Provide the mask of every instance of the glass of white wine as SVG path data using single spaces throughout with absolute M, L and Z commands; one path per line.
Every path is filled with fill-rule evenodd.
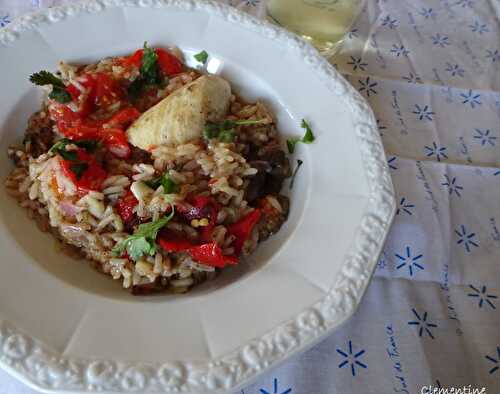
M 268 19 L 298 34 L 318 48 L 319 51 L 326 57 L 331 57 L 338 49 L 345 36 L 359 15 L 365 4 L 366 0 L 267 0 L 266 5 Z

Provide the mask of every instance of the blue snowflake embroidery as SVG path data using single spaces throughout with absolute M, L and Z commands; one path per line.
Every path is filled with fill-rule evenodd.
M 383 252 L 377 264 L 377 268 L 380 270 L 384 270 L 385 269 L 387 265 L 386 254 L 387 253 Z
M 370 77 L 367 77 L 366 80 L 358 80 L 360 86 L 358 90 L 361 92 L 365 91 L 368 97 L 372 94 L 377 94 L 377 92 L 374 88 L 379 84 L 370 80 Z
M 457 183 L 457 179 L 458 178 L 454 177 L 451 179 L 448 175 L 443 176 L 445 177 L 446 182 L 440 184 L 443 186 L 447 186 L 450 197 L 454 192 L 458 197 L 461 197 L 461 192 L 463 189 L 463 187 Z
M 431 111 L 431 108 L 427 105 L 421 107 L 417 104 L 415 105 L 416 109 L 413 113 L 413 114 L 417 115 L 418 120 L 427 120 L 432 121 L 433 119 L 433 115 L 435 115 L 435 112 Z
M 288 394 L 292 392 L 292 388 L 289 388 L 284 391 L 280 391 L 282 392 L 278 393 L 278 379 L 275 378 L 273 382 L 273 391 L 271 392 L 261 388 L 260 391 L 261 394 Z
M 415 205 L 408 202 L 404 196 L 403 198 L 401 198 L 399 205 L 396 212 L 396 215 L 398 215 L 403 212 L 407 213 L 409 215 L 413 215 L 411 209 L 415 207 Z
M 421 78 L 417 75 L 410 72 L 408 76 L 404 77 L 403 75 L 402 79 L 406 80 L 409 83 L 417 84 L 422 82 Z
M 245 5 L 248 6 L 257 7 L 259 5 L 260 1 L 261 0 L 245 0 Z
M 471 249 L 471 246 L 478 247 L 479 247 L 478 241 L 475 240 L 476 234 L 474 233 L 469 233 L 464 225 L 461 225 L 459 230 L 455 230 L 455 234 L 458 236 L 457 245 L 463 245 L 467 252 L 470 253 Z
M 383 125 L 382 121 L 379 119 L 377 119 L 377 124 L 380 136 L 382 136 L 384 135 L 384 131 L 388 128 L 387 127 Z
M 406 255 L 402 257 L 399 253 L 394 255 L 401 261 L 396 267 L 397 271 L 398 270 L 406 266 L 408 267 L 408 269 L 410 276 L 413 276 L 414 272 L 414 267 L 415 267 L 421 270 L 425 270 L 425 269 L 422 264 L 423 263 L 416 262 L 419 261 L 423 256 L 423 254 L 415 255 L 417 256 L 412 256 L 411 249 L 407 245 L 406 250 Z
M 390 15 L 387 15 L 386 18 L 384 18 L 382 22 L 382 26 L 387 27 L 388 27 L 391 29 L 393 29 L 397 27 L 399 23 L 397 19 L 393 19 Z
M 435 339 L 431 331 L 432 328 L 436 328 L 438 324 L 431 323 L 427 321 L 428 313 L 424 312 L 423 316 L 421 317 L 413 307 L 412 309 L 413 313 L 417 319 L 418 320 L 408 322 L 408 325 L 414 325 L 418 327 L 419 329 L 418 331 L 419 337 L 422 337 L 425 331 L 429 336 L 430 338 Z
M 435 16 L 435 12 L 434 12 L 433 8 L 422 8 L 419 14 L 427 19 L 431 18 Z
M 485 130 L 482 130 L 475 128 L 476 135 L 474 135 L 474 139 L 478 140 L 479 143 L 484 147 L 487 143 L 488 144 L 494 147 L 495 146 L 497 137 L 492 135 L 491 136 L 491 131 L 489 129 Z
M 440 35 L 442 34 L 438 33 L 430 38 L 432 39 L 434 45 L 437 45 L 443 48 L 448 45 L 450 45 L 449 38 L 449 37 L 445 35 Z
M 487 54 L 485 58 L 488 59 L 492 59 L 490 60 L 494 63 L 498 61 L 500 62 L 500 54 L 499 50 L 486 50 Z
M 484 357 L 488 360 L 493 363 L 494 363 L 494 366 L 489 370 L 489 374 L 492 374 L 499 370 L 500 366 L 500 346 L 497 346 L 497 357 L 499 358 L 495 359 L 494 357 L 487 355 Z
M 469 293 L 468 296 L 470 297 L 477 298 L 479 299 L 478 306 L 480 308 L 482 308 L 485 303 L 491 307 L 492 309 L 496 309 L 496 307 L 491 300 L 498 299 L 497 295 L 489 294 L 487 290 L 486 286 L 482 286 L 480 290 L 472 285 L 468 285 L 473 291 L 473 293 Z
M 349 340 L 348 345 L 348 351 L 344 351 L 338 348 L 336 350 L 338 354 L 345 358 L 338 366 L 338 368 L 342 368 L 346 366 L 351 366 L 351 373 L 354 378 L 356 375 L 356 366 L 366 369 L 367 365 L 359 360 L 357 358 L 361 357 L 365 352 L 364 348 L 356 352 L 353 351 L 353 346 L 351 340 Z
M 482 105 L 481 99 L 480 101 L 481 95 L 478 93 L 474 93 L 471 89 L 467 94 L 463 93 L 459 95 L 464 99 L 462 103 L 462 104 L 466 104 L 464 105 L 470 104 L 471 108 L 475 108 L 477 104 L 478 105 Z
M 458 0 L 455 4 L 455 5 L 460 6 L 464 8 L 473 8 L 474 1 L 472 0 Z
M 446 153 L 447 148 L 445 147 L 439 147 L 436 142 L 433 142 L 432 146 L 431 147 L 427 146 L 425 146 L 427 157 L 430 157 L 435 156 L 438 162 L 440 162 L 443 158 L 448 159 L 448 157 Z
M 0 15 L 0 27 L 4 27 L 11 22 L 10 16 L 7 14 L 5 15 Z
M 359 58 L 355 58 L 354 56 L 350 56 L 351 60 L 350 62 L 347 62 L 347 64 L 352 66 L 353 67 L 353 71 L 355 71 L 358 69 L 363 70 L 361 71 L 366 71 L 365 67 L 368 65 L 367 63 L 363 62 L 361 57 Z
M 453 65 L 450 63 L 446 63 L 447 65 L 446 71 L 450 73 L 452 77 L 458 76 L 457 75 L 464 78 L 464 73 L 465 71 L 461 66 L 457 64 Z
M 396 163 L 397 159 L 396 156 L 394 156 L 390 158 L 389 157 L 388 162 L 389 168 L 393 170 L 397 170 L 398 168 L 397 166 L 396 168 Z M 500 171 L 499 172 L 500 174 Z
M 478 21 L 476 21 L 471 25 L 468 26 L 471 28 L 472 33 L 477 33 L 480 35 L 485 34 L 483 33 L 489 32 L 489 28 L 488 28 L 487 24 L 482 23 Z
M 403 56 L 407 57 L 409 53 L 409 49 L 408 51 L 403 44 L 399 46 L 393 43 L 392 48 L 390 51 L 392 53 L 397 57 Z
M 351 39 L 355 38 L 359 36 L 358 33 L 359 30 L 356 28 L 349 31 L 347 35 L 349 39 Z

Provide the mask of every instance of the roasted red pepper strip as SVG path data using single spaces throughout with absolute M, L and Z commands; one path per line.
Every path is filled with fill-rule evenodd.
M 138 203 L 138 201 L 129 189 L 127 194 L 119 199 L 116 204 L 115 207 L 118 213 L 124 222 L 128 222 L 134 215 L 133 211 L 135 207 Z
M 126 134 L 123 130 L 114 128 L 106 128 L 102 130 L 100 139 L 101 139 L 108 150 L 116 156 L 120 158 L 126 158 L 130 157 L 131 149 Z
M 219 268 L 223 268 L 227 265 L 236 265 L 238 261 L 237 257 L 232 255 L 223 255 L 220 247 L 215 242 L 209 243 L 189 248 L 187 251 L 193 259 L 205 265 Z
M 124 92 L 116 79 L 106 73 L 100 72 L 92 75 L 95 81 L 95 104 L 99 107 L 106 107 L 117 102 L 122 100 L 124 96 Z
M 170 231 L 164 229 L 160 234 L 157 239 L 158 244 L 167 252 L 173 252 L 186 251 L 195 245 L 189 241 L 185 239 L 180 238 Z
M 82 149 L 78 149 L 77 154 L 77 161 L 73 161 L 60 159 L 62 169 L 64 173 L 77 187 L 81 191 L 87 192 L 91 190 L 100 191 L 103 182 L 107 177 L 107 173 L 94 158 Z M 86 166 L 79 178 L 74 170 L 74 165 L 84 165 Z
M 158 64 L 160 68 L 164 75 L 169 76 L 181 73 L 183 70 L 183 65 L 181 61 L 175 56 L 166 50 L 165 49 L 157 48 L 156 52 L 158 56 Z M 122 66 L 127 67 L 135 66 L 139 68 L 142 65 L 143 49 L 138 50 L 132 55 L 123 59 L 121 62 Z
M 164 229 L 160 234 L 157 239 L 158 244 L 167 252 L 179 252 L 186 251 L 193 259 L 202 264 L 214 267 L 221 268 L 225 267 L 227 265 L 232 265 L 237 264 L 238 260 L 236 256 L 230 255 L 222 255 L 222 249 L 214 242 L 208 243 L 200 245 L 196 245 L 185 239 L 181 239 L 170 231 Z
M 132 107 L 128 107 L 119 111 L 114 115 L 109 120 L 104 123 L 104 127 L 117 128 L 124 130 L 128 128 L 132 122 L 134 122 L 141 114 L 136 108 Z
M 169 52 L 163 49 L 159 48 L 156 52 L 158 56 L 158 64 L 164 75 L 170 76 L 181 73 L 183 70 L 183 66 L 181 61 L 175 56 Z
M 136 67 L 140 67 L 142 62 L 143 53 L 143 49 L 139 49 L 132 55 L 124 58 L 121 61 L 121 65 L 125 67 L 135 66 Z
M 245 242 L 250 236 L 254 227 L 259 221 L 261 216 L 261 212 L 259 209 L 255 209 L 237 222 L 227 227 L 229 234 L 234 236 L 233 246 L 235 250 L 236 255 L 240 254 L 242 249 Z
M 84 140 L 95 140 L 100 139 L 100 132 L 99 128 L 82 125 L 68 128 L 63 132 L 61 131 L 64 136 L 70 139 L 75 141 Z

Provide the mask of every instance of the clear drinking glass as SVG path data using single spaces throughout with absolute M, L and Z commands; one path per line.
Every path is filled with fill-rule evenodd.
M 268 18 L 272 21 L 298 34 L 313 44 L 326 57 L 332 56 L 338 49 L 340 44 L 362 10 L 366 0 L 267 0 L 266 5 Z

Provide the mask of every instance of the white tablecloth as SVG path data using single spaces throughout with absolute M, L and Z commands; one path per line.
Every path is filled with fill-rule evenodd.
M 368 0 L 369 4 L 360 19 L 349 34 L 343 51 L 333 60 L 337 67 L 370 102 L 376 114 L 387 153 L 399 203 L 396 220 L 373 280 L 359 310 L 349 322 L 319 345 L 268 373 L 240 394 L 421 393 L 424 386 L 486 389 L 483 393 L 500 393 L 500 74 L 500 0 Z M 54 0 L 0 0 L 0 26 L 7 24 L 17 15 L 33 8 L 49 6 L 63 2 Z M 0 393 L 18 394 L 34 392 L 0 371 Z M 263 0 L 231 0 L 233 5 L 255 13 L 262 13 Z

